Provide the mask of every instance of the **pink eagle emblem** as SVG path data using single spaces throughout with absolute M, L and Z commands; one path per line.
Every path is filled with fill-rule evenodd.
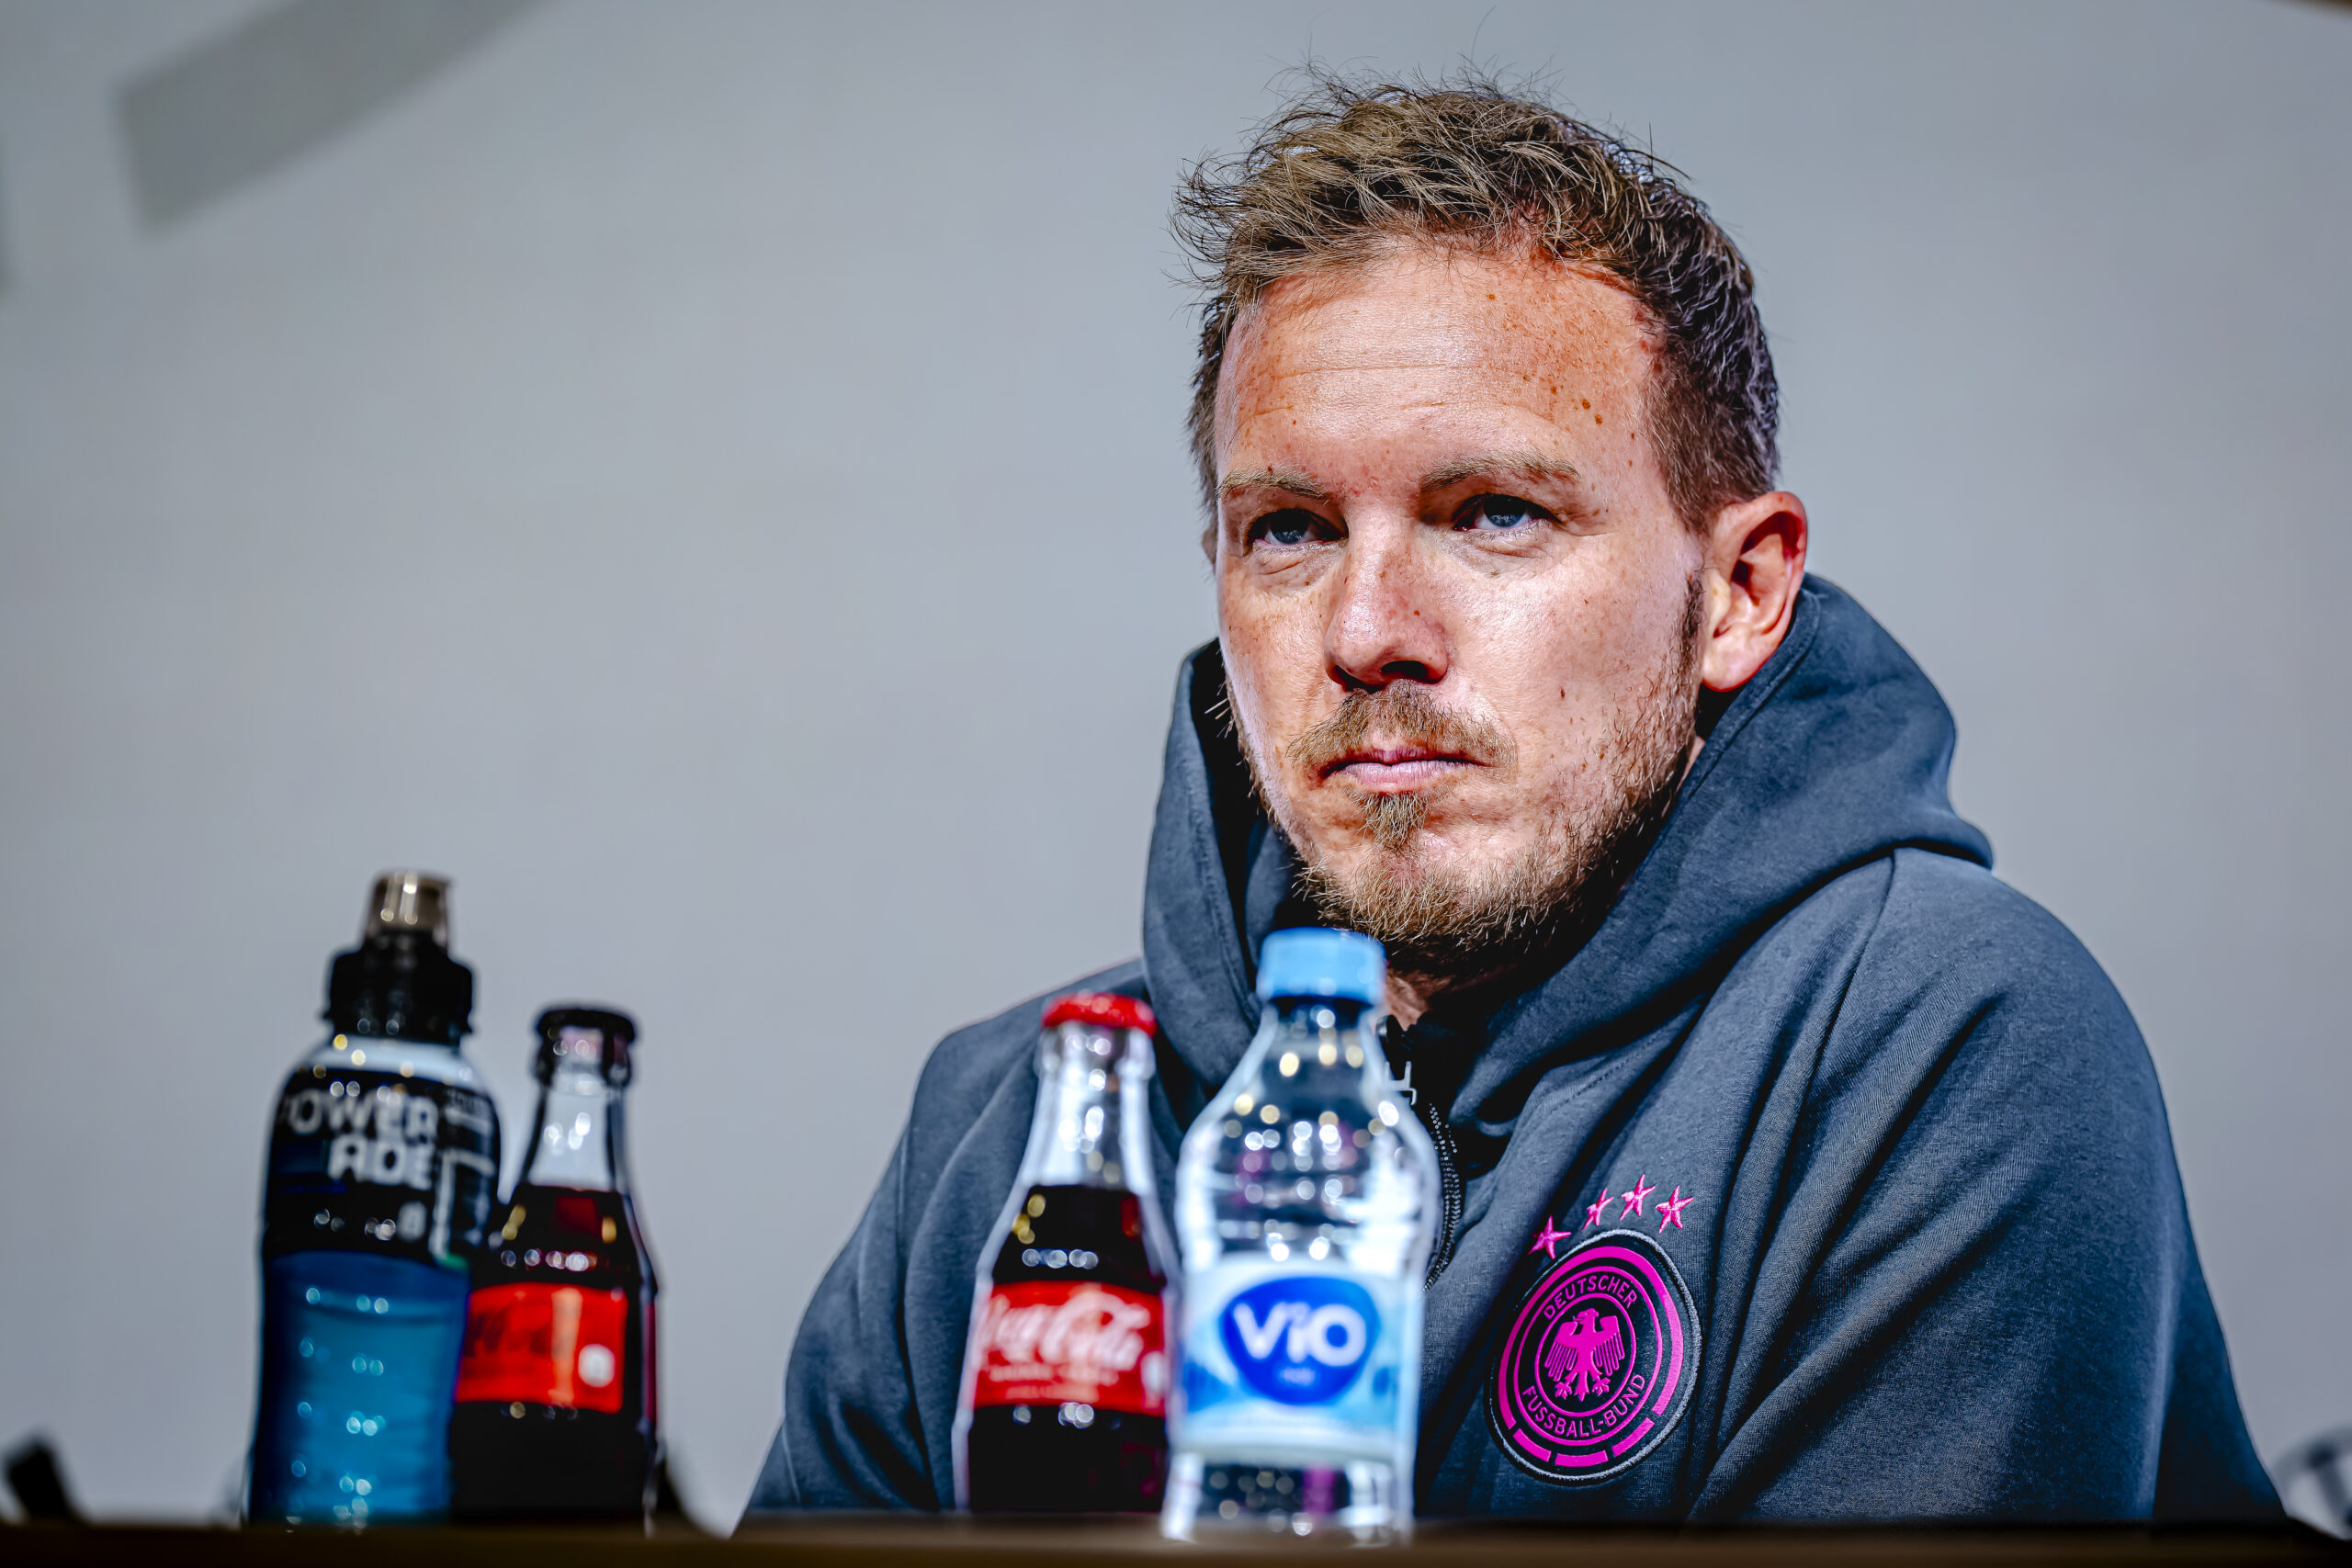
M 1611 1379 L 1625 1360 L 1627 1352 L 1618 1319 L 1612 1314 L 1604 1325 L 1597 1322 L 1598 1309 L 1587 1307 L 1561 1325 L 1544 1357 L 1544 1371 L 1555 1382 L 1559 1398 L 1588 1399 L 1595 1391 L 1606 1394 Z

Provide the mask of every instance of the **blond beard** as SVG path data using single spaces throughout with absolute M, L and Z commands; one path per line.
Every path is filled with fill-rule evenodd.
M 1298 890 L 1324 922 L 1364 932 L 1385 943 L 1394 973 L 1464 981 L 1507 970 L 1589 934 L 1641 858 L 1674 801 L 1696 734 L 1698 637 L 1704 603 L 1694 578 L 1683 624 L 1637 702 L 1613 714 L 1597 751 L 1604 787 L 1582 801 L 1555 803 L 1532 844 L 1506 861 L 1461 871 L 1431 866 L 1422 839 L 1430 812 L 1442 802 L 1442 788 L 1396 794 L 1351 791 L 1374 853 L 1348 870 L 1312 851 L 1283 802 L 1264 787 L 1265 771 L 1243 738 L 1261 798 L 1301 859 Z M 1516 750 L 1497 726 L 1441 710 L 1424 687 L 1401 683 L 1376 693 L 1351 694 L 1337 715 L 1295 739 L 1284 750 L 1295 761 L 1340 753 L 1374 730 L 1510 764 Z

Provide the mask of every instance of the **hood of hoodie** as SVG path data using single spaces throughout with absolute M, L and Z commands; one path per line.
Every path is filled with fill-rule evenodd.
M 1630 1041 L 1706 989 L 1760 933 L 1810 893 L 1858 865 L 1910 846 L 1991 865 L 1990 841 L 1951 808 L 1947 786 L 1957 731 L 1949 710 L 1918 666 L 1851 596 L 1818 579 L 1806 581 L 1782 646 L 1722 711 L 1653 844 L 1589 939 L 1549 973 L 1532 976 L 1484 1018 L 1450 1116 L 1496 1135 L 1508 1133 L 1529 1085 L 1550 1066 Z M 1167 1047 L 1196 1080 L 1179 1114 L 1195 1111 L 1237 1065 L 1258 1024 L 1253 957 L 1289 894 L 1298 863 L 1259 805 L 1227 708 L 1221 651 L 1213 642 L 1188 657 L 1179 676 L 1148 871 L 1142 961 Z

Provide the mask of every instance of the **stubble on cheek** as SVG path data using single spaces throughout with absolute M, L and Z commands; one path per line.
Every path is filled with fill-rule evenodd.
M 1283 782 L 1339 796 L 1304 815 L 1268 776 L 1258 740 L 1243 737 L 1259 794 L 1302 860 L 1300 889 L 1327 922 L 1364 931 L 1389 946 L 1392 967 L 1423 975 L 1476 974 L 1589 928 L 1643 854 L 1676 795 L 1695 731 L 1698 586 L 1694 578 L 1679 637 L 1653 654 L 1649 671 L 1624 702 L 1598 718 L 1572 787 L 1544 799 L 1524 801 L 1527 839 L 1510 851 L 1498 844 L 1467 862 L 1433 860 L 1426 829 L 1445 828 L 1450 779 L 1405 793 L 1375 793 L 1318 779 L 1319 767 L 1360 741 L 1385 717 L 1377 740 L 1432 743 L 1493 761 L 1506 785 L 1520 774 L 1518 749 L 1501 727 L 1481 717 L 1462 728 L 1420 688 L 1405 686 L 1357 696 L 1276 752 Z M 1329 818 L 1319 834 L 1302 817 Z

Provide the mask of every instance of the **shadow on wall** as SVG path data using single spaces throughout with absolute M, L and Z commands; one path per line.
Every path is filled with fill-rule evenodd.
M 292 0 L 144 73 L 120 89 L 117 105 L 139 212 L 152 230 L 167 227 L 250 183 L 306 155 L 402 97 L 545 0 L 404 0 L 394 6 L 366 0 Z

